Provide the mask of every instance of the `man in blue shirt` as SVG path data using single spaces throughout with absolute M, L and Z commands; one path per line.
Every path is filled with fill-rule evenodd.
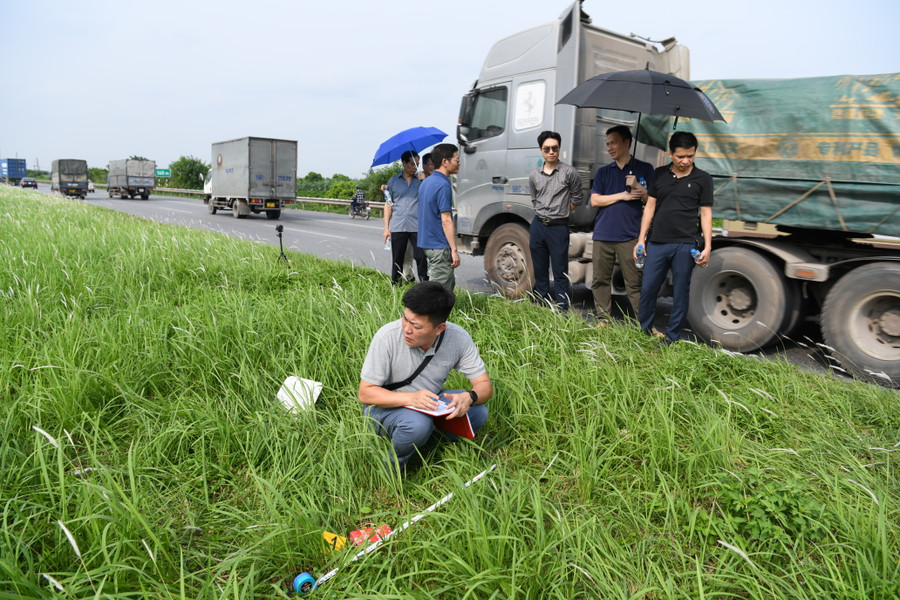
M 460 258 L 457 249 L 455 227 L 452 216 L 452 187 L 448 176 L 458 173 L 460 164 L 458 150 L 455 145 L 445 143 L 435 146 L 431 153 L 435 168 L 431 176 L 422 182 L 419 191 L 418 221 L 419 225 L 418 246 L 424 250 L 428 265 L 428 278 L 432 281 L 439 281 L 452 291 L 455 286 L 454 269 L 460 265 Z
M 407 150 L 401 157 L 402 171 L 390 179 L 385 187 L 390 191 L 392 198 L 391 203 L 386 203 L 384 209 L 384 224 L 383 241 L 391 240 L 392 263 L 391 268 L 392 284 L 400 283 L 408 244 L 412 245 L 414 258 L 417 266 L 417 272 L 420 282 L 427 279 L 427 269 L 425 257 L 417 242 L 418 222 L 418 197 L 420 182 L 417 173 L 419 157 L 417 153 Z
M 619 125 L 607 130 L 606 147 L 613 162 L 597 170 L 592 187 L 590 200 L 591 206 L 600 207 L 595 219 L 592 252 L 593 274 L 591 286 L 596 314 L 600 317 L 609 317 L 612 309 L 611 280 L 617 258 L 622 273 L 629 302 L 636 317 L 638 311 L 643 272 L 635 266 L 632 255 L 640 229 L 643 207 L 647 197 L 647 189 L 654 170 L 653 166 L 632 156 L 630 152 L 632 134 L 627 126 Z

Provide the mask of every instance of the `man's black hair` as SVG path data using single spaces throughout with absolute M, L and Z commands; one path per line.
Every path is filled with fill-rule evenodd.
M 606 134 L 607 136 L 613 133 L 618 133 L 623 142 L 630 144 L 633 138 L 630 128 L 624 125 L 617 125 L 607 129 Z
M 457 146 L 449 143 L 441 143 L 434 147 L 431 153 L 435 168 L 441 168 L 444 159 L 451 160 L 458 150 Z
M 426 154 L 422 156 L 422 163 L 423 165 L 429 162 L 431 160 L 433 164 L 432 154 L 430 153 L 426 153 Z M 452 154 L 451 157 L 452 159 Z
M 404 293 L 402 300 L 405 307 L 417 315 L 427 317 L 434 327 L 446 322 L 455 304 L 455 294 L 441 283 L 436 281 L 425 281 L 415 285 Z
M 695 150 L 698 146 L 698 141 L 695 135 L 692 133 L 684 131 L 677 131 L 671 135 L 669 142 L 669 148 L 670 152 L 675 152 L 677 148 L 688 149 L 694 148 Z
M 561 147 L 562 144 L 561 139 L 561 135 L 558 133 L 553 131 L 545 130 L 539 134 L 538 139 L 537 137 L 539 147 L 542 147 L 544 143 L 547 139 L 554 139 L 558 142 Z
M 408 150 L 403 153 L 400 160 L 404 163 L 408 163 L 413 162 L 413 156 L 418 157 L 418 153 Z

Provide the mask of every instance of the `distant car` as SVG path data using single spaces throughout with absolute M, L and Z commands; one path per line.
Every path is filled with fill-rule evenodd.
M 89 180 L 88 183 L 88 192 L 91 193 L 95 191 L 95 188 L 93 182 Z
M 20 186 L 24 188 L 30 187 L 31 188 L 37 189 L 38 187 L 37 181 L 31 177 L 23 177 L 20 182 Z

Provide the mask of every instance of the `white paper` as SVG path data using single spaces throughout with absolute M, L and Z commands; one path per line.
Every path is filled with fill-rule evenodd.
M 323 383 L 307 379 L 290 376 L 285 381 L 283 385 L 277 394 L 278 399 L 282 402 L 286 409 L 292 412 L 305 411 L 311 409 L 318 398 L 323 388 Z

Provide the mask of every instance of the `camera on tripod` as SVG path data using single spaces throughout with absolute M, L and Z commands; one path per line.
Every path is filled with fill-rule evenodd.
M 280 253 L 279 260 L 280 260 L 286 263 L 289 262 L 285 254 L 284 253 L 282 236 L 284 227 L 280 224 L 275 227 L 277 237 L 278 237 L 279 241 Z

